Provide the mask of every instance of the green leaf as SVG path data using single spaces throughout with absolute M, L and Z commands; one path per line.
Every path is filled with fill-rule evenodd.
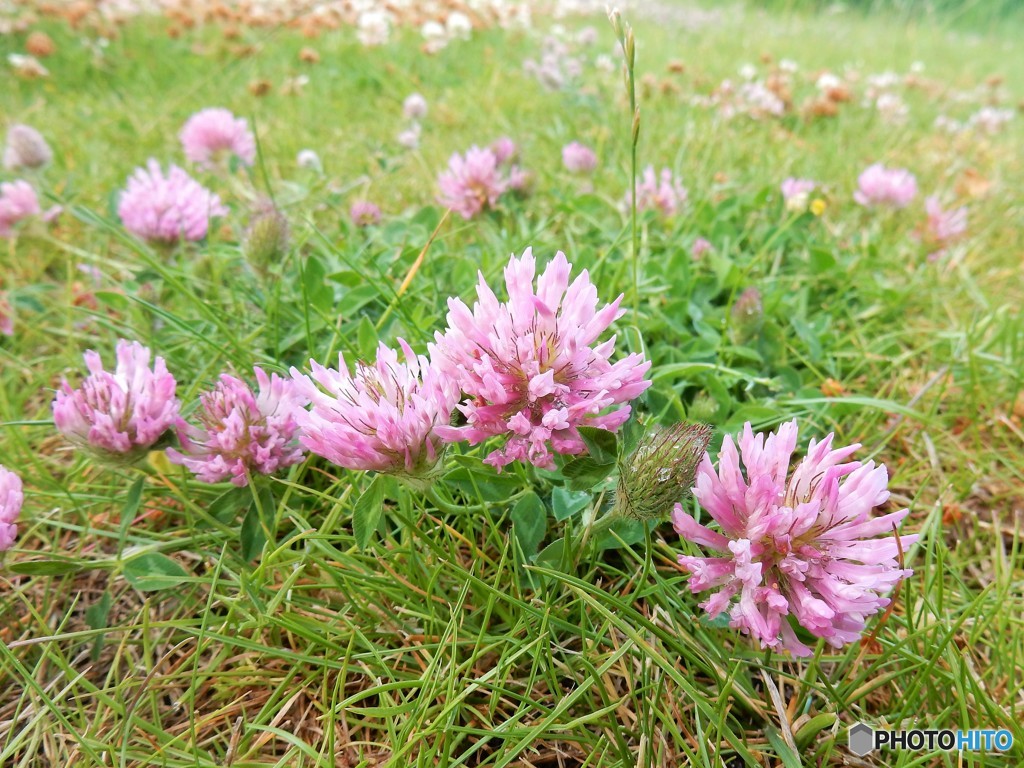
M 363 315 L 358 325 L 357 334 L 358 349 L 361 357 L 368 360 L 374 358 L 378 344 L 378 335 L 373 323 L 368 316 Z
M 587 507 L 591 500 L 591 494 L 584 491 L 571 491 L 561 487 L 555 487 L 552 492 L 552 507 L 555 519 L 560 522 L 572 516 Z
M 377 475 L 371 482 L 356 501 L 354 506 L 352 519 L 353 531 L 357 546 L 362 550 L 366 549 L 377 530 L 383 515 L 384 487 L 384 482 L 381 475 Z
M 85 617 L 88 626 L 94 630 L 102 629 L 108 626 L 109 611 L 112 605 L 112 597 L 109 591 L 104 591 L 99 601 L 95 603 L 86 610 Z M 103 646 L 104 635 L 102 634 L 96 637 L 91 650 L 91 657 L 94 662 L 98 660 Z
M 338 301 L 336 311 L 343 315 L 353 315 L 365 306 L 371 302 L 382 298 L 380 290 L 377 285 L 369 284 L 364 284 L 345 292 Z
M 819 331 L 804 320 L 793 314 L 790 318 L 790 324 L 795 333 L 805 344 L 811 361 L 816 362 L 820 360 L 823 354 Z
M 536 493 L 531 491 L 518 501 L 512 511 L 511 516 L 513 523 L 513 532 L 526 559 L 532 562 L 536 557 L 539 545 L 546 534 L 546 523 L 547 513 L 543 502 Z
M 261 519 L 256 504 L 251 504 L 248 509 L 243 519 L 240 531 L 241 555 L 244 561 L 249 562 L 261 554 L 266 543 L 266 537 Z
M 828 274 L 832 273 L 836 266 L 836 260 L 834 254 L 827 249 L 815 247 L 811 249 L 809 261 L 812 273 L 816 275 Z
M 120 311 L 126 310 L 130 305 L 129 299 L 122 293 L 111 290 L 101 290 L 93 291 L 93 296 L 101 303 L 113 309 Z
M 699 621 L 704 626 L 715 629 L 724 629 L 728 628 L 731 620 L 729 613 L 726 611 L 712 618 L 706 614 L 701 614 Z
M 54 557 L 40 560 L 17 562 L 5 565 L 5 569 L 13 573 L 23 575 L 35 575 L 56 576 L 77 573 L 85 569 L 84 565 L 79 561 L 63 558 Z
M 271 537 L 276 531 L 277 504 L 271 486 L 265 485 L 258 490 L 259 504 L 265 533 Z
M 616 462 L 618 455 L 618 442 L 615 433 L 608 430 L 584 426 L 577 429 L 588 450 L 590 457 L 596 461 L 603 464 Z
M 535 560 L 536 565 L 556 570 L 561 570 L 565 551 L 566 543 L 564 537 L 552 542 L 539 553 Z
M 836 721 L 837 717 L 834 713 L 824 712 L 813 717 L 802 725 L 794 735 L 794 740 L 799 749 L 805 749 L 811 744 L 816 736 L 823 731 L 831 728 Z
M 645 341 L 643 332 L 635 325 L 628 325 L 623 329 L 624 345 L 629 352 L 642 354 L 646 358 L 650 358 Z
M 216 498 L 209 504 L 207 511 L 210 516 L 223 523 L 227 523 L 234 520 L 239 510 L 245 508 L 247 503 L 251 503 L 251 494 L 248 489 L 233 487 Z
M 141 504 L 142 494 L 146 479 L 146 475 L 140 474 L 132 484 L 128 491 L 124 507 L 121 514 L 120 534 L 120 538 L 123 543 L 129 529 L 136 517 Z
M 410 222 L 412 224 L 418 224 L 430 232 L 434 230 L 440 220 L 441 212 L 436 206 L 425 206 L 417 211 L 413 216 Z
M 112 604 L 112 597 L 108 591 L 104 591 L 99 601 L 90 606 L 85 613 L 86 624 L 93 630 L 107 628 L 108 615 Z
M 589 457 L 581 457 L 568 462 L 563 468 L 562 473 L 568 480 L 569 488 L 577 491 L 588 490 L 607 477 L 615 468 L 615 463 L 600 463 Z
M 781 760 L 785 768 L 802 768 L 802 763 L 799 756 L 793 750 L 785 741 L 779 731 L 773 726 L 767 726 L 765 730 L 767 736 L 770 743 Z
M 302 275 L 304 296 L 305 300 L 311 305 L 324 313 L 328 313 L 333 310 L 334 300 L 334 290 L 326 280 L 326 271 L 321 261 L 316 256 L 311 256 L 306 259 Z
M 514 473 L 495 474 L 493 467 L 484 464 L 479 458 L 457 454 L 453 459 L 460 466 L 447 474 L 444 480 L 449 487 L 457 489 L 467 496 L 474 497 L 480 496 L 485 501 L 501 502 L 506 501 L 521 488 L 520 481 Z
M 249 490 L 251 496 L 248 507 L 239 532 L 241 547 L 241 557 L 247 562 L 251 561 L 260 555 L 264 549 L 268 541 L 273 541 L 276 529 L 276 519 L 277 509 L 276 502 L 272 489 L 265 485 L 257 490 L 251 486 Z
M 134 558 L 125 563 L 123 571 L 124 576 L 132 586 L 141 591 L 153 591 L 172 588 L 188 580 L 189 576 L 182 566 L 164 554 L 158 553 L 147 553 Z
M 643 521 L 626 519 L 616 523 L 597 540 L 597 547 L 599 551 L 628 547 L 643 541 L 645 537 Z
M 627 456 L 633 453 L 636 449 L 645 432 L 645 430 L 634 412 L 630 419 L 623 425 L 620 435 L 620 440 L 623 454 Z

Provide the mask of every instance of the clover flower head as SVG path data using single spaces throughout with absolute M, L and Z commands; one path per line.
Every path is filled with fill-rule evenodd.
M 814 180 L 789 177 L 781 183 L 780 187 L 786 210 L 793 212 L 802 212 L 807 210 L 810 194 L 816 188 L 817 184 Z
M 428 110 L 428 104 L 425 98 L 420 93 L 416 92 L 406 97 L 403 103 L 403 113 L 405 118 L 409 120 L 421 120 L 426 117 Z
M 17 534 L 16 520 L 21 510 L 24 501 L 22 481 L 17 474 L 0 465 L 0 551 L 8 549 L 12 546 Z
M 398 339 L 406 361 L 401 362 L 396 351 L 381 343 L 374 364 L 358 363 L 351 374 L 342 355 L 337 369 L 329 369 L 311 360 L 312 374 L 304 375 L 293 368 L 291 372 L 300 394 L 310 401 L 309 411 L 298 410 L 299 441 L 306 449 L 340 466 L 355 470 L 370 470 L 392 474 L 421 487 L 431 483 L 445 447 L 436 431 L 448 422 L 458 398 L 457 384 L 438 370 L 426 357 L 415 355 L 407 343 Z
M 134 461 L 150 449 L 170 430 L 180 425 L 179 409 L 181 405 L 175 396 L 176 381 L 168 371 L 164 359 L 156 356 L 151 367 L 152 352 L 140 343 L 119 340 L 116 350 L 116 366 L 113 372 L 105 371 L 99 354 L 90 350 L 84 356 L 89 375 L 74 389 L 64 380 L 52 405 L 55 426 L 70 442 L 104 459 L 119 463 Z
M 673 517 L 674 528 L 682 538 L 717 554 L 706 556 L 679 555 L 678 561 L 690 574 L 689 586 L 692 592 L 715 591 L 701 606 L 712 618 L 728 611 L 731 626 L 758 640 L 763 648 L 788 650 L 795 656 L 808 656 L 812 650 L 797 637 L 787 618 L 793 617 L 803 628 L 837 648 L 860 638 L 867 618 L 888 607 L 887 592 L 913 572 L 902 568 L 897 557 L 917 540 L 917 535 L 894 535 L 895 526 L 908 514 L 907 508 L 876 517 L 871 512 L 889 498 L 886 466 L 847 460 L 860 446 L 856 445 L 833 449 L 833 434 L 818 442 L 811 440 L 805 457 L 790 474 L 790 462 L 797 443 L 797 424 L 794 419 L 771 434 L 754 434 L 748 422 L 738 439 L 739 453 L 731 436 L 725 436 L 716 471 L 706 453 L 698 470 L 693 495 L 716 524 L 717 530 L 700 524 L 677 504 Z
M 352 203 L 350 210 L 350 216 L 354 224 L 359 227 L 365 227 L 377 224 L 381 221 L 381 210 L 377 205 L 371 202 L 363 200 L 359 200 Z
M 439 200 L 442 204 L 451 208 L 467 220 L 473 218 L 484 210 L 496 207 L 498 200 L 509 188 L 509 179 L 501 169 L 499 159 L 491 149 L 482 149 L 473 145 L 464 156 L 455 153 L 450 157 L 448 170 L 441 174 L 438 181 L 441 193 Z
M 890 169 L 881 164 L 873 164 L 863 171 L 858 178 L 858 189 L 854 194 L 855 201 L 864 206 L 886 206 L 899 209 L 907 206 L 917 194 L 917 182 L 913 174 L 904 169 Z
M 180 240 L 197 241 L 207 236 L 210 218 L 227 215 L 228 211 L 218 196 L 201 185 L 179 167 L 171 165 L 166 175 L 157 161 L 150 158 L 145 169 L 139 168 L 129 177 L 126 188 L 121 192 L 118 208 L 118 213 L 126 229 L 144 240 L 172 243 Z
M 180 431 L 182 450 L 169 449 L 168 458 L 173 462 L 184 466 L 204 482 L 215 483 L 227 480 L 240 487 L 247 485 L 250 475 L 255 473 L 269 475 L 301 461 L 304 453 L 296 438 L 298 426 L 296 416 L 306 403 L 293 380 L 271 375 L 256 367 L 254 371 L 259 392 L 238 378 L 224 374 L 212 390 L 201 395 L 198 415 L 199 427 L 187 427 Z
M 458 382 L 466 398 L 458 408 L 466 418 L 466 425 L 438 427 L 438 433 L 447 441 L 467 440 L 474 445 L 496 435 L 506 438 L 503 447 L 492 452 L 485 461 L 499 468 L 519 459 L 548 469 L 554 466 L 552 453 L 578 454 L 587 450 L 577 427 L 590 426 L 614 431 L 629 418 L 630 403 L 651 384 L 643 378 L 650 365 L 638 352 L 611 363 L 616 338 L 595 342 L 623 311 L 618 308 L 623 296 L 599 309 L 597 291 L 585 269 L 570 285 L 571 266 L 560 251 L 533 285 L 537 266 L 530 248 L 520 258 L 512 257 L 504 271 L 508 300 L 500 303 L 481 273 L 477 290 L 478 299 L 471 311 L 461 299 L 449 298 L 448 328 L 435 336 L 430 355 L 443 372 Z
M 563 147 L 562 154 L 563 165 L 570 173 L 581 174 L 589 174 L 593 172 L 597 164 L 597 157 L 593 150 L 586 146 L 578 142 L 573 142 Z
M 647 166 L 637 187 L 637 210 L 655 210 L 665 217 L 673 216 L 687 203 L 688 193 L 685 187 L 675 179 L 671 170 L 664 167 L 658 175 L 653 166 Z M 632 197 L 631 193 L 627 190 L 625 204 L 627 208 L 631 205 Z
M 225 155 L 237 157 L 245 166 L 252 166 L 256 157 L 256 145 L 255 138 L 246 119 L 237 117 L 225 108 L 206 108 L 192 115 L 186 122 L 180 134 L 180 139 L 187 159 L 203 168 L 212 168 L 216 166 L 218 158 Z
M 322 173 L 322 163 L 320 158 L 316 151 L 308 148 L 299 151 L 296 157 L 296 164 L 301 168 Z
M 967 209 L 963 206 L 953 209 L 944 209 L 938 196 L 933 195 L 926 198 L 925 207 L 927 216 L 926 235 L 930 242 L 941 245 L 954 241 L 964 234 L 967 229 Z
M 0 237 L 12 237 L 14 233 L 14 226 L 18 223 L 41 213 L 37 195 L 31 185 L 23 180 L 17 180 L 12 182 L 0 184 Z

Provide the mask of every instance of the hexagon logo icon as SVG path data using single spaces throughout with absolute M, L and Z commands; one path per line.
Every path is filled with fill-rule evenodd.
M 849 728 L 848 732 L 849 748 L 854 755 L 861 757 L 868 755 L 873 749 L 874 742 L 873 735 L 873 729 L 869 726 L 863 723 L 858 723 Z

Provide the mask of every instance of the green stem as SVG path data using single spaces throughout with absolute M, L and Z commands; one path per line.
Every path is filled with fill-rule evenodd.
M 649 579 L 653 566 L 653 547 L 651 527 L 648 520 L 643 520 L 645 538 L 644 561 L 640 583 L 645 584 Z
M 580 550 L 592 539 L 604 533 L 608 530 L 617 522 L 624 518 L 613 511 L 592 522 L 584 528 L 580 537 L 576 548 Z
M 450 514 L 463 514 L 467 512 L 483 512 L 487 508 L 483 505 L 459 505 L 451 501 L 442 498 L 435 487 L 430 487 L 423 491 L 425 497 L 441 511 Z
M 634 322 L 639 324 L 639 271 L 640 267 L 638 215 L 637 198 L 637 162 L 639 131 L 639 114 L 636 102 L 635 77 L 634 64 L 635 45 L 631 28 L 627 28 L 625 50 L 628 73 L 631 126 L 631 219 L 633 278 L 633 306 Z

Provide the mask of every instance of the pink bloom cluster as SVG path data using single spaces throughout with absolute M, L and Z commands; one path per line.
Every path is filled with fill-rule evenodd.
M 946 244 L 956 239 L 965 233 L 967 229 L 967 210 L 964 206 L 954 209 L 944 210 L 938 196 L 934 195 L 926 198 L 925 205 L 927 217 L 926 233 L 929 241 L 934 244 Z
M 228 479 L 241 487 L 253 473 L 269 474 L 301 460 L 304 448 L 345 468 L 395 474 L 417 487 L 425 487 L 435 476 L 445 443 L 466 440 L 475 445 L 494 435 L 507 439 L 486 461 L 500 468 L 517 459 L 552 468 L 552 453 L 577 454 L 587 450 L 577 428 L 585 425 L 614 431 L 630 416 L 630 402 L 650 386 L 643 378 L 651 364 L 635 353 L 612 364 L 615 338 L 594 344 L 619 315 L 622 296 L 599 310 L 597 292 L 585 270 L 569 285 L 571 266 L 560 252 L 533 285 L 536 264 L 529 249 L 519 259 L 513 256 L 505 270 L 509 302 L 500 304 L 481 277 L 473 312 L 459 299 L 449 299 L 449 329 L 435 335 L 429 358 L 416 355 L 404 340 L 398 339 L 404 357 L 381 343 L 374 364 L 358 363 L 351 374 L 341 356 L 337 371 L 311 361 L 312 373 L 306 377 L 292 367 L 290 381 L 255 370 L 258 392 L 234 376 L 223 375 L 214 390 L 201 395 L 197 426 L 182 421 L 175 380 L 158 356 L 150 367 L 151 351 L 137 342 L 118 341 L 115 372 L 106 372 L 96 351 L 84 354 L 89 374 L 77 389 L 64 382 L 53 403 L 54 425 L 73 443 L 108 461 L 131 462 L 153 447 L 172 429 L 181 439 L 181 450 L 169 449 L 169 458 L 210 483 Z M 466 426 L 449 426 L 456 406 L 466 418 Z
M 381 221 L 381 209 L 375 204 L 368 201 L 361 200 L 353 202 L 350 208 L 350 216 L 354 224 L 359 227 L 365 227 L 377 224 Z
M 896 208 L 905 208 L 917 194 L 917 184 L 915 176 L 905 169 L 890 169 L 881 164 L 873 164 L 863 171 L 858 178 L 858 189 L 854 194 L 855 201 L 864 206 L 884 205 Z
M 422 356 L 417 357 L 405 341 L 398 339 L 406 361 L 400 362 L 396 351 L 381 343 L 374 365 L 357 364 L 354 374 L 350 374 L 343 356 L 339 356 L 339 368 L 332 371 L 311 360 L 312 373 L 307 377 L 294 368 L 291 372 L 299 393 L 310 401 L 310 411 L 299 410 L 296 415 L 299 424 L 301 445 L 341 467 L 357 470 L 372 470 L 400 475 L 411 480 L 429 478 L 444 449 L 436 430 L 447 423 L 458 399 L 458 383 L 443 375 Z
M 449 298 L 448 330 L 436 334 L 430 357 L 443 374 L 458 382 L 467 399 L 458 407 L 468 422 L 463 426 L 439 426 L 436 431 L 447 441 L 467 440 L 475 445 L 493 436 L 508 436 L 504 447 L 491 453 L 485 461 L 499 468 L 519 459 L 548 469 L 554 466 L 551 453 L 576 454 L 586 451 L 577 427 L 590 426 L 615 430 L 629 418 L 630 402 L 651 384 L 643 378 L 650 365 L 640 354 L 632 354 L 613 364 L 609 360 L 614 351 L 614 337 L 596 346 L 591 346 L 622 312 L 619 308 L 622 296 L 599 310 L 597 292 L 585 270 L 569 285 L 570 265 L 560 251 L 534 285 L 536 263 L 530 248 L 518 260 L 513 255 L 504 271 L 509 300 L 501 304 L 481 275 L 477 291 L 478 299 L 471 311 L 461 299 Z
M 123 458 L 133 460 L 150 448 L 169 430 L 180 425 L 179 402 L 175 396 L 176 380 L 167 370 L 163 357 L 156 357 L 150 369 L 151 351 L 139 343 L 119 340 L 116 350 L 117 365 L 113 374 L 104 370 L 100 356 L 94 351 L 85 352 L 84 358 L 90 374 L 77 389 L 72 389 L 65 380 L 52 403 L 55 426 L 69 441 L 109 459 Z
M 20 180 L 8 183 L 0 184 L 0 237 L 11 237 L 14 233 L 14 225 L 24 220 L 41 213 L 38 199 L 34 190 L 28 182 Z
M 739 455 L 730 435 L 725 438 L 716 472 L 707 453 L 699 466 L 693 495 L 718 525 L 717 531 L 695 522 L 678 504 L 673 514 L 673 525 L 682 538 L 721 554 L 705 557 L 680 555 L 678 561 L 690 574 L 690 591 L 717 590 L 702 606 L 713 618 L 728 610 L 731 626 L 759 640 L 762 647 L 787 650 L 799 657 L 811 654 L 811 649 L 797 638 L 786 617 L 792 616 L 810 633 L 836 647 L 857 640 L 864 631 L 866 618 L 885 608 L 890 602 L 884 595 L 913 571 L 901 569 L 897 560 L 901 548 L 905 550 L 917 540 L 917 535 L 893 536 L 894 528 L 909 512 L 905 509 L 872 518 L 872 510 L 888 500 L 886 466 L 845 461 L 860 445 L 832 449 L 833 434 L 819 443 L 812 439 L 805 458 L 790 475 L 789 466 L 797 441 L 797 422 L 783 424 L 774 435 L 754 434 L 748 422 L 739 438 Z
M 273 374 L 269 376 L 257 366 L 254 371 L 259 390 L 258 395 L 241 379 L 223 374 L 214 389 L 200 396 L 199 428 L 190 427 L 179 432 L 183 451 L 167 450 L 170 460 L 189 469 L 203 482 L 216 483 L 228 479 L 237 486 L 245 486 L 251 473 L 271 474 L 301 461 L 304 454 L 296 439 L 297 427 L 296 415 L 307 402 L 299 393 L 293 381 Z
M 214 168 L 219 155 L 224 154 L 233 155 L 246 165 L 251 167 L 256 157 L 256 141 L 246 119 L 235 117 L 229 110 L 222 108 L 207 108 L 196 113 L 187 120 L 180 134 L 180 139 L 187 159 L 203 168 Z
M 516 166 L 510 166 L 507 170 L 501 167 L 513 159 L 517 150 L 511 139 L 501 138 L 491 148 L 483 149 L 473 145 L 463 157 L 457 153 L 450 156 L 448 169 L 439 176 L 440 193 L 439 202 L 455 211 L 468 220 L 485 210 L 495 208 L 500 197 L 507 191 L 522 188 L 526 182 L 526 174 Z
M 700 259 L 705 254 L 713 250 L 712 244 L 706 239 L 702 237 L 697 237 L 691 247 L 691 255 L 693 259 Z
M 578 142 L 573 142 L 563 147 L 562 152 L 562 158 L 564 167 L 571 173 L 584 174 L 592 173 L 596 167 L 597 163 L 597 157 L 593 150 L 586 146 Z
M 813 180 L 790 177 L 781 182 L 780 188 L 784 201 L 787 210 L 797 212 L 806 210 L 810 193 L 816 188 L 817 184 Z
M 218 196 L 198 183 L 179 167 L 171 165 L 166 176 L 156 160 L 150 158 L 146 169 L 138 168 L 128 180 L 126 189 L 121 192 L 118 213 L 125 227 L 140 238 L 171 243 L 183 239 L 191 241 L 202 240 L 207 234 L 210 217 L 227 215 L 228 211 Z
M 12 546 L 17 534 L 16 520 L 21 510 L 24 501 L 22 481 L 18 475 L 0 465 L 0 551 L 8 549 Z
M 672 171 L 665 167 L 658 175 L 653 166 L 647 166 L 637 187 L 637 210 L 657 210 L 663 216 L 667 217 L 675 215 L 686 203 L 688 198 L 688 192 L 682 184 L 674 179 Z M 632 193 L 627 190 L 625 202 L 627 208 L 632 204 Z
M 511 162 L 517 157 L 519 149 L 515 142 L 508 136 L 498 137 L 490 146 L 490 149 L 494 154 L 499 166 L 507 164 Z

